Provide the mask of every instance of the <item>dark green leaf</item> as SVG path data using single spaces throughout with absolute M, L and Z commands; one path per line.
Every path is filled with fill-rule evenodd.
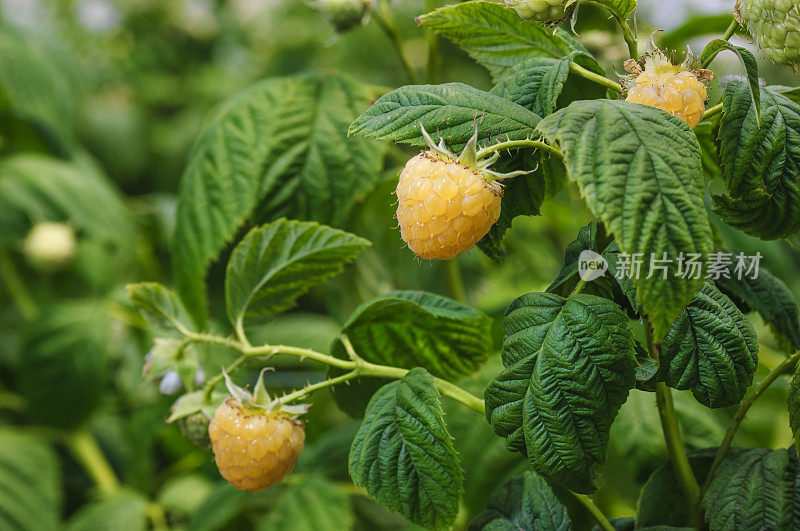
M 213 531 L 224 528 L 239 511 L 244 501 L 248 496 L 247 492 L 236 489 L 226 482 L 220 482 L 196 512 L 192 516 L 187 527 L 187 531 Z
M 762 113 L 759 122 L 747 85 L 741 82 L 730 82 L 723 96 L 724 111 L 719 130 L 720 158 L 728 196 L 714 196 L 715 210 L 726 223 L 751 235 L 767 240 L 789 237 L 800 229 L 800 105 L 786 96 L 761 88 Z
M 758 364 L 758 339 L 752 326 L 730 299 L 719 291 L 712 283 L 707 282 L 677 319 L 665 338 L 661 347 L 660 368 L 664 382 L 671 387 L 682 390 L 690 389 L 697 400 L 708 407 L 717 408 L 739 403 L 751 384 Z
M 703 201 L 702 169 L 698 141 L 685 122 L 653 107 L 619 101 L 596 100 L 576 102 L 541 121 L 538 128 L 550 142 L 558 144 L 564 153 L 570 178 L 577 183 L 592 212 L 602 220 L 614 235 L 622 251 L 630 254 L 643 253 L 645 257 L 667 258 L 672 265 L 666 279 L 660 274 L 640 275 L 635 280 L 638 302 L 653 324 L 656 340 L 662 339 L 670 325 L 700 287 L 702 279 L 683 278 L 675 271 L 680 253 L 705 255 L 712 251 L 711 229 Z
M 370 244 L 367 240 L 345 232 L 311 222 L 305 222 L 280 220 L 250 231 L 234 249 L 228 264 L 225 282 L 226 303 L 229 318 L 234 325 L 242 328 L 244 320 L 268 318 L 293 306 L 297 298 L 314 286 L 341 272 L 345 264 L 353 260 L 358 253 Z
M 440 85 L 416 85 L 404 86 L 381 97 L 350 125 L 350 135 L 361 134 L 379 139 L 418 145 L 426 145 L 420 126 L 424 126 L 433 138 L 443 137 L 450 149 L 457 150 L 464 146 L 478 128 L 478 143 L 491 143 L 497 139 L 524 139 L 529 137 L 540 120 L 539 116 L 525 108 L 501 97 L 460 83 L 449 83 Z
M 599 470 L 605 461 L 609 432 L 613 420 L 635 383 L 636 362 L 631 334 L 625 314 L 617 304 L 592 295 L 578 294 L 566 299 L 553 294 L 531 293 L 519 298 L 510 305 L 504 321 L 505 337 L 502 357 L 505 369 L 488 387 L 485 394 L 487 419 L 497 434 L 507 439 L 507 448 L 526 454 L 535 470 L 545 477 L 577 492 L 585 493 L 594 491 Z
M 759 82 L 758 65 L 755 57 L 747 48 L 738 47 L 723 39 L 714 39 L 707 44 L 701 55 L 701 62 L 706 64 L 712 60 L 722 51 L 730 51 L 735 53 L 739 58 L 745 70 L 750 92 L 751 99 L 755 109 L 755 118 L 757 123 L 759 121 L 761 112 L 761 96 L 759 86 Z
M 549 485 L 539 476 L 533 472 L 527 471 L 520 476 L 515 477 L 505 483 L 501 489 L 489 498 L 487 509 L 477 517 L 469 526 L 470 531 L 509 529 L 523 529 L 556 531 L 572 529 L 572 524 L 566 508 L 556 497 Z
M 147 523 L 147 500 L 139 493 L 132 491 L 125 490 L 98 501 L 86 505 L 70 518 L 66 527 L 67 531 L 94 531 L 100 529 L 112 529 L 122 531 L 144 531 L 148 528 Z
M 433 529 L 447 529 L 453 522 L 458 512 L 460 494 L 462 490 L 463 476 L 451 438 L 447 431 L 432 376 L 421 367 L 411 370 L 403 379 L 386 385 L 377 392 L 370 402 L 364 420 L 351 448 L 349 462 L 350 474 L 355 484 L 365 487 L 369 493 L 385 506 L 400 513 L 414 523 Z
M 793 375 L 790 382 L 787 399 L 787 403 L 790 428 L 797 448 L 800 443 L 800 365 L 796 365 Z
M 513 10 L 505 8 L 502 4 L 482 1 L 470 1 L 446 6 L 419 17 L 418 21 L 422 26 L 448 38 L 462 48 L 476 61 L 487 68 L 497 78 L 516 65 L 531 57 L 543 57 L 560 58 L 574 51 L 586 51 L 578 41 L 564 30 L 558 30 L 555 36 L 540 25 L 522 20 Z
M 354 517 L 348 495 L 334 483 L 321 477 L 311 475 L 292 485 L 283 492 L 274 509 L 262 519 L 257 529 L 261 531 L 340 531 L 353 529 Z
M 133 304 L 139 309 L 142 314 L 152 325 L 165 330 L 176 330 L 180 332 L 189 331 L 195 331 L 191 318 L 175 292 L 160 284 L 151 282 L 132 284 L 127 285 L 128 295 Z
M 42 440 L 28 435 L 18 434 L 4 426 L 0 431 L 0 528 L 9 530 L 36 531 L 47 529 L 55 529 L 59 527 L 62 499 L 62 492 L 60 468 L 57 456 L 50 446 Z
M 202 322 L 206 312 L 205 276 L 210 265 L 249 219 L 270 220 L 285 216 L 337 225 L 345 220 L 352 208 L 379 180 L 382 167 L 382 148 L 364 139 L 346 138 L 347 126 L 367 105 L 373 94 L 354 79 L 335 74 L 312 73 L 265 81 L 241 92 L 221 106 L 203 130 L 191 151 L 180 189 L 172 249 L 178 290 L 192 315 Z
M 492 354 L 491 318 L 481 312 L 442 296 L 420 291 L 396 291 L 377 298 L 357 308 L 341 331 L 349 338 L 358 355 L 369 362 L 406 368 L 423 367 L 436 376 L 451 380 L 470 375 Z M 334 391 L 337 402 L 342 409 L 355 416 L 360 416 L 370 396 L 385 382 L 379 379 L 359 379 L 348 386 L 339 386 Z M 343 345 L 338 339 L 334 346 L 334 356 L 348 358 Z M 335 369 L 331 374 L 340 374 Z

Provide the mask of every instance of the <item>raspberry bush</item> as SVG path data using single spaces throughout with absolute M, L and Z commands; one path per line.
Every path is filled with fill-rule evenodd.
M 664 33 L 643 0 L 404 2 L 381 0 L 316 0 L 298 5 L 188 2 L 56 12 L 81 39 L 53 50 L 22 29 L 0 25 L 0 292 L 5 302 L 0 335 L 0 529 L 537 529 L 800 529 L 800 311 L 797 304 L 800 218 L 800 91 L 795 84 L 797 3 L 742 0 L 721 15 L 698 16 Z M 96 77 L 67 72 L 70 56 Z

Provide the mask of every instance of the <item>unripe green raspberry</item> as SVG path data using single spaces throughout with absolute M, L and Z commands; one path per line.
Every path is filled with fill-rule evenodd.
M 554 24 L 559 23 L 569 17 L 574 9 L 575 2 L 571 2 L 567 0 L 505 0 L 506 6 L 515 10 L 523 19 L 530 20 L 534 20 L 549 24 Z
M 767 57 L 779 63 L 788 65 L 797 70 L 800 65 L 800 4 L 795 0 L 740 0 L 736 8 L 737 19 L 747 27 L 757 45 Z
M 363 23 L 372 4 L 372 0 L 317 0 L 316 5 L 318 10 L 322 15 L 326 19 L 333 25 L 337 32 L 342 33 L 347 31 Z
M 183 433 L 191 442 L 197 446 L 206 448 L 210 445 L 209 430 L 210 420 L 202 413 L 196 413 L 196 414 L 183 418 L 178 421 Z

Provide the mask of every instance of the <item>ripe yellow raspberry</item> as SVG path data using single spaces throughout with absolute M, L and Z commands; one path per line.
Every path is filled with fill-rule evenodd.
M 442 139 L 438 147 L 422 126 L 421 131 L 431 148 L 410 159 L 402 171 L 395 191 L 398 199 L 397 216 L 402 238 L 414 253 L 423 259 L 450 259 L 472 248 L 489 230 L 499 217 L 501 208 L 502 186 L 498 180 L 526 173 L 521 171 L 505 174 L 494 172 L 488 167 L 499 158 L 497 153 L 484 160 L 480 160 L 476 149 L 477 133 L 470 139 L 461 155 L 457 157 L 447 149 Z
M 237 398 L 229 397 L 217 410 L 209 426 L 209 436 L 214 453 L 217 466 L 222 476 L 236 488 L 256 492 L 272 485 L 283 479 L 293 468 L 303 448 L 305 435 L 302 423 L 278 411 L 267 413 L 245 407 Z
M 630 59 L 625 66 L 630 75 L 624 80 L 627 90 L 626 101 L 656 107 L 684 120 L 692 128 L 696 127 L 702 118 L 708 94 L 705 82 L 712 80 L 714 76 L 709 70 L 693 70 L 694 58 L 690 55 L 682 63 L 674 64 L 661 50 L 657 49 L 647 55 L 643 65 Z
M 425 259 L 449 259 L 468 250 L 486 234 L 499 217 L 501 204 L 502 188 L 497 181 L 487 181 L 481 173 L 456 161 L 440 160 L 434 153 L 427 151 L 412 158 L 406 165 L 400 176 L 396 191 L 398 199 L 397 217 L 403 239 L 414 253 Z

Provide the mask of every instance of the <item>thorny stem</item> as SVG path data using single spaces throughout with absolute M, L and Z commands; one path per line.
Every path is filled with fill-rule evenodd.
M 695 507 L 700 499 L 700 489 L 689 462 L 683 442 L 670 389 L 662 382 L 658 382 L 656 389 L 657 406 L 666 444 L 675 476 L 685 496 L 691 507 Z M 650 322 L 646 319 L 644 323 L 648 349 L 652 358 L 660 364 L 660 345 L 655 343 Z
M 571 492 L 576 499 L 578 501 L 587 509 L 603 530 L 608 531 L 614 531 L 614 527 L 610 523 L 606 517 L 588 496 Z
M 739 27 L 739 23 L 734 19 L 726 31 L 720 39 L 727 41 L 734 35 L 736 31 Z M 714 59 L 716 57 L 712 55 L 705 59 L 701 64 L 701 68 L 707 68 Z
M 236 340 L 212 335 L 191 333 L 186 336 L 193 341 L 224 345 L 238 350 L 244 354 L 232 363 L 233 369 L 249 357 L 272 356 L 278 354 L 290 355 L 312 360 L 340 369 L 349 370 L 346 374 L 310 385 L 286 396 L 281 400 L 287 402 L 303 397 L 314 391 L 359 377 L 370 376 L 391 379 L 401 379 L 408 373 L 409 369 L 373 364 L 364 360 L 352 352 L 350 360 L 346 360 L 307 349 L 282 345 L 265 345 L 253 347 Z M 481 414 L 485 413 L 484 401 L 476 396 L 445 380 L 438 378 L 434 378 L 435 385 L 441 393 L 460 402 Z M 221 376 L 215 376 L 206 383 L 205 392 L 207 397 L 215 386 L 221 380 Z
M 701 500 L 707 491 L 716 472 L 730 448 L 736 433 L 751 406 L 781 375 L 792 373 L 800 359 L 800 351 L 797 351 L 772 370 L 748 395 L 741 403 L 734 416 L 719 447 L 700 492 Z M 699 514 L 701 518 L 704 508 L 701 503 L 699 510 Z
M 373 11 L 372 16 L 390 41 L 397 56 L 405 72 L 408 79 L 411 84 L 418 84 L 419 80 L 414 70 L 411 66 L 402 48 L 402 43 L 390 10 L 384 2 L 380 2 Z
M 562 152 L 556 148 L 542 141 L 527 139 L 523 139 L 521 140 L 510 140 L 490 145 L 482 148 L 478 151 L 477 156 L 478 160 L 485 158 L 495 152 L 526 147 L 530 147 L 538 149 L 544 149 L 562 159 L 565 157 Z
M 605 77 L 580 66 L 574 62 L 570 62 L 570 71 L 586 79 L 611 89 L 617 92 L 621 93 L 622 89 L 621 85 Z
M 459 266 L 457 260 L 454 258 L 445 261 L 443 265 L 450 297 L 459 302 L 464 303 L 466 302 L 466 292 L 463 283 Z

